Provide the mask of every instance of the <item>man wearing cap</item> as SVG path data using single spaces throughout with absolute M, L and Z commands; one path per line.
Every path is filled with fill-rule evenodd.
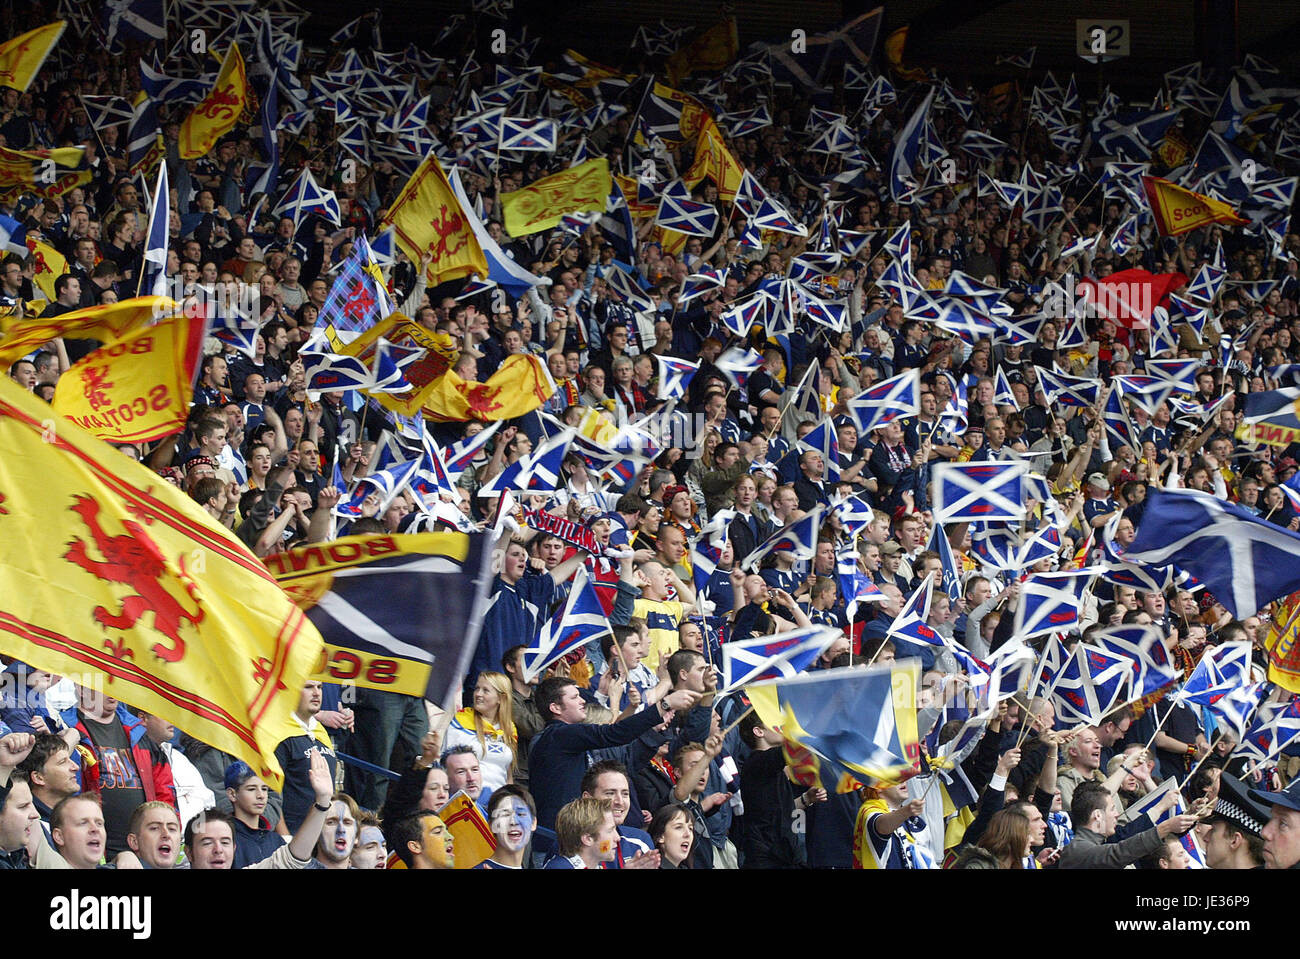
M 1088 497 L 1083 506 L 1084 519 L 1094 529 L 1102 527 L 1118 507 L 1110 495 L 1110 483 L 1102 473 L 1093 473 L 1087 477 L 1086 488 Z
M 1220 777 L 1218 793 L 1212 814 L 1197 830 L 1207 865 L 1212 869 L 1256 869 L 1263 865 L 1263 841 L 1260 834 L 1269 818 L 1269 809 L 1251 798 L 1240 780 L 1223 772 Z
M 1300 778 L 1291 782 L 1285 789 L 1275 792 L 1269 792 L 1253 789 L 1249 790 L 1249 797 L 1266 806 L 1271 806 L 1270 817 L 1260 832 L 1263 843 L 1262 857 L 1264 869 L 1300 869 Z

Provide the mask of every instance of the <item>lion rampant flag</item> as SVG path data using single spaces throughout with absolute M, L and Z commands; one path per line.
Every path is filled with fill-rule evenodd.
M 10 325 L 0 344 L 0 363 L 9 364 L 43 346 L 56 337 L 91 339 L 107 342 L 118 339 L 130 331 L 176 310 L 179 304 L 167 297 L 145 296 L 126 299 L 114 304 L 102 304 L 47 318 L 25 318 Z
M 59 378 L 52 404 L 53 409 L 101 440 L 117 443 L 151 442 L 182 431 L 193 396 L 193 382 L 202 350 L 206 319 L 173 314 L 158 324 L 138 329 L 84 357 Z
M 25 241 L 28 250 L 33 272 L 33 281 L 51 303 L 56 300 L 55 285 L 58 277 L 68 272 L 67 260 L 60 252 L 50 245 L 29 237 Z
M 457 870 L 474 868 L 490 856 L 495 848 L 495 840 L 485 816 L 474 801 L 464 791 L 458 791 L 437 813 L 454 839 L 453 854 L 453 868 Z
M 690 168 L 682 177 L 683 183 L 692 189 L 706 177 L 712 179 L 723 199 L 734 202 L 744 170 L 727 147 L 722 133 L 713 118 L 709 117 L 703 125 L 696 146 L 695 158 Z
M 556 386 L 543 360 L 530 354 L 517 354 L 508 357 L 486 383 L 471 382 L 461 379 L 452 369 L 444 374 L 422 397 L 424 413 L 437 421 L 495 420 L 511 419 L 537 409 L 555 392 Z
M 94 174 L 86 160 L 84 147 L 67 147 L 22 151 L 0 147 L 0 203 L 10 204 L 24 193 L 33 193 L 46 199 L 62 196 L 74 188 L 89 183 Z
M 212 89 L 182 123 L 179 135 L 179 155 L 181 159 L 198 159 L 211 151 L 220 137 L 233 128 L 250 103 L 243 58 L 236 43 L 232 43 L 224 58 L 222 66 Z
M 161 717 L 203 741 L 248 762 L 272 788 L 280 789 L 284 776 L 273 754 L 305 683 L 323 652 L 321 636 L 248 548 L 181 491 L 66 420 L 52 417 L 49 407 L 11 381 L 0 383 L 0 441 L 8 454 L 0 459 L 0 584 L 5 598 L 0 616 L 0 653 L 101 689 L 108 695 Z
M 486 258 L 436 156 L 430 154 L 419 166 L 392 205 L 380 228 L 393 227 L 396 244 L 413 263 L 418 263 L 427 251 L 433 257 L 427 272 L 428 284 L 432 287 L 447 281 L 475 275 L 486 277 L 490 273 Z
M 598 157 L 539 180 L 517 191 L 503 194 L 501 202 L 507 232 L 513 237 L 523 236 L 551 228 L 560 223 L 564 215 L 579 212 L 603 211 L 612 186 L 608 158 Z
M 1300 645 L 1296 642 L 1300 631 L 1300 592 L 1296 592 L 1277 602 L 1264 643 L 1268 656 L 1268 680 L 1294 693 L 1300 691 Z
M 60 20 L 15 37 L 0 45 L 0 85 L 16 89 L 21 93 L 26 92 L 66 28 L 67 22 Z
M 735 60 L 739 50 L 737 22 L 735 16 L 729 16 L 702 33 L 688 45 L 679 49 L 667 59 L 666 70 L 670 84 L 675 84 L 683 77 L 692 73 L 722 71 Z
M 1229 204 L 1188 190 L 1162 178 L 1143 176 L 1142 183 L 1150 204 L 1159 232 L 1165 236 L 1176 236 L 1211 223 L 1223 223 L 1237 225 L 1247 225 L 1250 221 L 1239 216 Z

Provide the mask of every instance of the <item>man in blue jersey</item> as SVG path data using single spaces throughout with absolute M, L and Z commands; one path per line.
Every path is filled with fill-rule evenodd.
M 602 863 L 602 868 L 625 869 L 637 868 L 658 869 L 660 855 L 648 833 L 625 822 L 631 805 L 631 795 L 627 768 L 614 760 L 603 760 L 590 766 L 582 781 L 582 796 L 609 801 L 619 839 L 613 861 Z

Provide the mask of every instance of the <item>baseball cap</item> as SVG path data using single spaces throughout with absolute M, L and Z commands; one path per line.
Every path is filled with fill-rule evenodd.
M 890 540 L 880 546 L 880 552 L 882 556 L 890 556 L 898 554 L 903 551 L 901 544 L 896 541 Z
M 1088 484 L 1104 489 L 1109 489 L 1111 484 L 1104 474 L 1098 473 L 1089 474 L 1087 481 Z
M 1286 788 L 1277 792 L 1266 792 L 1254 789 L 1249 790 L 1249 797 L 1267 806 L 1277 805 L 1295 811 L 1300 811 L 1300 779 L 1295 779 Z
M 224 788 L 231 789 L 237 789 L 245 782 L 256 775 L 249 765 L 241 760 L 237 760 L 227 765 L 224 776 Z

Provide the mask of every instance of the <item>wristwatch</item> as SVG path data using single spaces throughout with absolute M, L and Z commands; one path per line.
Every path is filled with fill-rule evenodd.
M 329 805 L 323 805 L 314 802 L 313 804 L 314 808 L 323 812 L 327 812 L 331 809 Z

